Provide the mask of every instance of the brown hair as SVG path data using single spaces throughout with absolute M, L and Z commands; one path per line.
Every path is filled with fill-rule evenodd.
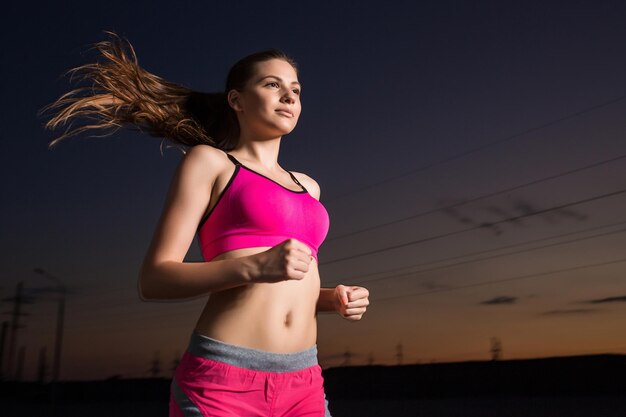
M 164 80 L 140 67 L 133 47 L 129 41 L 112 32 L 106 32 L 111 38 L 92 45 L 99 53 L 101 60 L 74 68 L 65 73 L 70 76 L 71 83 L 76 75 L 79 83 L 85 84 L 64 94 L 55 101 L 41 109 L 40 114 L 51 112 L 52 116 L 43 127 L 53 130 L 68 125 L 64 133 L 50 142 L 48 146 L 51 148 L 64 139 L 86 131 L 98 130 L 104 132 L 101 136 L 111 135 L 122 127 L 130 127 L 157 137 L 162 137 L 175 143 L 190 146 L 205 144 L 227 151 L 236 147 L 240 131 L 235 113 L 227 102 L 226 93 L 232 89 L 242 90 L 255 72 L 256 63 L 274 59 L 281 59 L 291 64 L 297 72 L 297 64 L 281 50 L 271 49 L 248 55 L 233 65 L 228 74 L 224 92 L 204 93 Z

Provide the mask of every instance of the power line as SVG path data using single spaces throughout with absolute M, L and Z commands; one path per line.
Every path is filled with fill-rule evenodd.
M 615 231 L 611 231 L 555 243 L 480 258 L 467 260 L 445 265 L 441 265 L 430 268 L 414 270 L 408 270 L 411 268 L 422 267 L 484 254 L 500 251 L 543 241 L 556 239 L 562 237 L 588 232 L 615 226 L 622 225 L 626 222 L 619 222 L 611 224 L 567 233 L 505 246 L 484 251 L 480 251 L 453 257 L 432 261 L 411 266 L 388 271 L 382 271 L 365 275 L 374 276 L 387 273 L 405 270 L 405 273 L 383 276 L 367 280 L 363 280 L 363 275 L 359 275 L 360 283 L 367 283 L 391 279 L 396 279 L 417 274 L 439 270 L 461 265 L 527 252 L 534 251 L 541 249 L 602 237 L 625 232 L 626 228 Z M 158 314 L 134 314 L 128 311 L 122 312 L 117 311 L 115 315 L 108 312 L 106 319 L 124 316 L 140 320 L 147 318 L 157 318 L 171 316 L 171 312 L 164 314 L 156 312 Z M 94 310 L 93 307 L 89 309 L 88 313 L 106 310 L 122 305 L 128 305 L 126 302 L 112 304 L 110 303 L 104 303 Z M 177 309 L 177 315 L 190 314 L 196 311 L 200 307 L 196 306 L 184 306 L 183 310 Z M 87 320 L 91 323 L 99 322 L 104 318 L 99 315 L 92 317 L 87 317 L 83 315 L 80 317 Z M 142 306 L 141 304 L 132 304 L 131 306 L 135 308 Z M 71 305 L 75 308 L 75 303 Z
M 403 271 L 408 272 L 413 268 L 422 267 L 465 258 L 503 250 L 531 244 L 555 239 L 564 237 L 598 230 L 626 224 L 626 220 L 614 223 L 567 233 L 559 234 L 542 238 L 529 240 L 524 242 L 506 245 L 487 250 L 477 251 L 451 257 L 410 265 L 410 266 L 381 271 L 355 275 L 344 279 L 344 282 L 357 278 L 362 282 L 363 277 L 375 276 L 384 274 L 395 273 Z M 391 275 L 394 277 L 397 275 Z
M 401 277 L 410 276 L 458 266 L 471 263 L 478 262 L 521 253 L 534 251 L 551 247 L 559 246 L 572 243 L 626 232 L 626 227 L 618 230 L 601 233 L 595 235 L 572 239 L 562 242 L 557 242 L 536 247 L 486 257 L 468 260 L 446 265 L 431 268 L 408 272 L 403 274 L 381 277 L 370 280 L 362 280 L 361 283 L 365 283 L 390 279 L 397 279 Z M 154 312 L 157 314 L 148 314 L 134 315 L 130 317 L 133 321 L 165 317 L 171 317 L 173 313 L 164 314 L 160 312 Z M 198 309 L 178 310 L 175 316 L 180 316 L 193 313 Z M 106 317 L 99 317 L 88 319 L 90 323 L 111 319 L 112 315 L 110 314 Z M 122 316 L 129 314 L 125 312 L 115 315 L 115 317 Z M 485 252 L 490 252 L 502 250 L 501 248 Z M 555 239 L 555 237 L 540 239 L 539 240 Z M 430 262 L 432 263 L 440 263 L 443 261 Z M 599 228 L 605 228 L 610 226 L 603 226 Z M 625 222 L 620 222 L 619 224 L 624 224 Z M 78 323 L 78 328 L 82 325 Z M 578 234 L 583 232 L 574 232 Z M 519 244 L 510 246 L 519 246 Z M 569 232 L 567 235 L 573 234 Z
M 541 277 L 562 272 L 569 272 L 589 268 L 609 265 L 619 263 L 626 262 L 626 258 L 622 258 L 616 260 L 584 265 L 541 272 L 542 273 L 528 274 L 515 277 L 511 277 L 503 279 L 484 281 L 467 285 L 429 291 L 402 295 L 376 299 L 374 301 L 378 302 L 391 300 L 408 297 L 425 295 L 440 292 L 457 290 L 474 287 L 490 285 L 505 282 Z M 71 330 L 80 330 L 80 326 L 76 327 L 72 326 Z M 118 328 L 119 331 L 127 331 L 123 328 Z M 172 317 L 171 313 L 166 315 L 158 315 Z
M 500 223 L 547 212 L 548 211 L 560 209 L 564 207 L 585 202 L 591 201 L 596 199 L 608 197 L 623 192 L 619 191 L 615 193 L 611 193 L 576 202 L 531 213 L 503 220 L 492 224 L 493 225 Z M 483 225 L 467 229 L 429 238 L 407 243 L 389 248 L 384 248 L 374 251 L 377 252 L 389 250 L 394 248 L 422 242 L 423 241 L 459 233 L 484 227 Z M 125 302 L 113 304 L 107 303 L 102 304 L 102 308 L 97 310 L 109 309 L 116 306 L 123 305 L 127 305 Z M 116 292 L 119 290 L 131 290 L 131 287 L 125 287 L 112 290 L 106 292 Z M 93 306 L 93 302 L 90 305 L 90 311 L 94 311 Z M 386 279 L 397 278 L 398 276 L 381 278 Z M 425 272 L 423 271 L 414 271 L 409 274 Z M 353 255 L 353 257 L 362 256 L 365 254 L 360 254 L 358 255 Z M 365 282 L 375 281 L 379 279 L 374 279 Z M 468 263 L 467 261 L 456 264 Z M 431 269 L 431 270 L 443 268 L 442 267 Z M 334 262 L 338 260 L 326 262 L 325 263 Z M 612 160 L 622 157 L 621 156 L 616 158 L 612 158 Z M 440 259 L 439 263 L 445 261 Z M 474 260 L 469 262 L 475 262 Z M 600 162 L 596 164 L 603 163 Z
M 467 204 L 526 187 L 561 177 L 569 175 L 617 161 L 626 158 L 626 153 L 618 156 L 566 171 L 536 180 L 497 191 L 489 193 L 453 204 L 419 213 L 403 218 L 362 229 L 328 239 L 327 241 L 336 240 L 360 233 L 370 231 L 413 219 L 437 212 L 458 207 Z M 94 293 L 80 294 L 81 297 L 92 297 L 125 291 L 130 291 L 137 292 L 136 286 L 130 287 L 125 286 L 104 290 L 98 290 Z M 107 308 L 127 304 L 124 302 L 112 304 L 106 302 L 102 304 Z M 72 303 L 72 306 L 81 305 L 85 305 L 94 306 L 93 302 L 86 301 L 83 303 Z M 136 292 L 133 297 L 137 296 Z
M 618 156 L 566 171 L 514 186 L 496 191 L 484 194 L 477 197 L 464 200 L 460 202 L 437 208 L 425 211 L 409 216 L 387 222 L 361 229 L 346 233 L 326 239 L 326 243 L 358 234 L 378 229 L 414 219 L 438 212 L 453 209 L 471 203 L 496 196 L 541 183 L 577 173 L 621 160 L 626 158 L 626 154 L 622 154 Z
M 521 253 L 534 251 L 550 247 L 554 247 L 576 242 L 602 237 L 625 232 L 626 228 L 601 233 L 590 236 L 587 236 L 525 249 L 457 262 L 451 264 L 435 266 L 430 268 L 414 270 L 408 270 L 411 268 L 417 268 L 470 257 L 495 252 L 499 252 L 503 250 L 545 241 L 607 228 L 625 224 L 626 221 L 623 221 L 597 227 L 585 229 L 580 231 L 566 233 L 505 246 L 484 251 L 480 251 L 453 257 L 428 262 L 388 271 L 381 271 L 374 273 L 358 276 L 360 284 L 391 279 L 395 279 L 453 267 Z M 156 312 L 158 314 L 136 314 L 126 311 L 123 312 L 117 311 L 117 314 L 108 312 L 106 319 L 125 316 L 133 319 L 156 318 L 171 316 L 171 312 L 167 314 Z M 88 314 L 97 311 L 104 311 L 122 305 L 129 305 L 122 302 L 123 303 L 108 304 L 104 303 L 94 310 L 93 308 L 89 308 Z M 200 306 L 184 306 L 178 309 L 176 315 L 191 314 L 197 310 Z M 364 276 L 372 276 L 393 272 L 403 271 L 407 272 L 397 274 L 384 276 L 371 279 L 363 279 Z M 104 317 L 97 315 L 94 317 L 88 317 L 82 314 L 81 318 L 88 320 L 90 322 L 100 322 Z M 129 306 L 136 308 L 142 305 L 141 304 L 133 304 Z
M 495 140 L 486 144 L 478 146 L 454 155 L 446 157 L 431 163 L 415 168 L 403 173 L 389 177 L 380 181 L 331 197 L 325 201 L 329 203 L 337 201 L 354 194 L 392 182 L 413 174 L 424 171 L 473 154 L 494 146 L 514 140 L 526 135 L 558 124 L 605 107 L 612 105 L 626 99 L 626 94 L 604 102 L 578 111 L 542 124 L 524 130 L 515 134 Z
M 563 241 L 525 249 L 489 256 L 454 263 L 436 267 L 407 272 L 402 274 L 380 277 L 368 280 L 360 281 L 363 283 L 368 283 L 390 279 L 394 279 L 411 276 L 418 274 L 440 270 L 487 260 L 495 259 L 506 256 L 517 255 L 517 254 L 530 252 L 551 247 L 555 247 L 572 243 L 618 234 L 626 232 L 626 228 L 625 228 L 614 231 L 606 232 L 590 236 Z
M 434 213 L 447 210 L 488 198 L 540 183 L 594 168 L 626 158 L 626 153 L 618 156 L 573 169 L 515 186 L 489 193 L 453 204 L 429 210 L 406 217 L 366 228 L 354 231 L 341 235 L 326 239 L 327 242 L 344 238 L 357 234 L 374 230 Z M 137 291 L 136 286 L 132 287 L 128 287 L 124 286 L 105 290 L 98 290 L 94 293 L 80 294 L 81 297 L 92 297 L 124 291 Z M 85 302 L 85 304 L 89 303 L 90 307 L 94 305 L 89 302 Z M 101 270 L 101 267 L 96 270 Z M 76 302 L 71 305 L 76 305 Z
M 417 264 L 407 267 L 372 273 L 347 278 L 341 281 L 346 282 L 353 278 L 359 278 L 359 283 L 367 283 L 390 279 L 394 279 L 452 267 L 521 253 L 533 251 L 549 247 L 559 246 L 565 244 L 606 236 L 626 231 L 626 229 L 602 233 L 590 236 L 545 245 L 481 258 L 468 260 L 446 265 L 442 265 L 430 268 L 414 270 L 413 268 L 425 267 L 429 265 L 438 264 L 465 258 L 504 250 L 539 242 L 597 230 L 615 226 L 622 225 L 626 222 L 618 222 L 610 224 L 586 229 L 533 240 L 482 251 L 473 252 L 462 255 Z M 101 300 L 103 302 L 94 304 L 93 300 L 80 303 L 73 302 L 71 305 L 73 311 L 76 307 L 89 306 L 88 313 L 98 312 L 121 306 L 126 306 L 134 308 L 144 307 L 143 301 L 141 302 L 133 297 L 132 304 L 127 301 L 110 302 Z M 371 279 L 362 279 L 365 277 L 391 273 L 401 271 L 407 271 L 399 274 L 383 276 Z M 115 316 L 132 314 L 132 312 L 122 312 Z M 111 317 L 110 311 L 107 317 Z M 135 289 L 133 288 L 127 287 L 127 289 Z
M 489 223 L 485 223 L 463 229 L 445 233 L 394 245 L 351 255 L 320 263 L 325 265 L 383 252 L 397 249 L 422 243 L 452 236 L 488 227 L 492 227 L 502 223 L 516 221 L 521 219 L 553 211 L 559 210 L 576 205 L 582 204 L 626 193 L 626 188 L 612 192 L 601 194 L 596 196 L 556 206 L 546 209 L 538 210 L 520 215 L 506 218 L 505 219 Z
M 533 274 L 529 274 L 501 279 L 483 281 L 466 285 L 453 287 L 439 288 L 422 292 L 412 293 L 375 299 L 372 301 L 380 302 L 409 297 L 414 297 L 441 292 L 445 292 L 490 285 L 502 283 L 542 277 L 563 272 L 570 272 L 585 269 L 622 263 L 626 262 L 626 258 L 622 258 L 614 260 L 603 262 L 553 270 Z

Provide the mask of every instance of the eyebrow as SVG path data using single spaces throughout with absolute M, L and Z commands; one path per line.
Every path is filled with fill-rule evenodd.
M 258 82 L 260 82 L 267 78 L 274 78 L 282 82 L 284 81 L 279 77 L 274 75 L 269 75 L 264 77 L 263 77 L 258 80 Z M 296 84 L 300 86 L 302 85 L 297 81 L 293 81 L 291 84 L 293 85 Z

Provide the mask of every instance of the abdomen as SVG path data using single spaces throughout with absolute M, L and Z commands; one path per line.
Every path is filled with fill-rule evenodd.
M 266 283 L 250 284 L 211 294 L 207 303 L 196 325 L 196 332 L 227 343 L 273 352 L 298 352 L 309 348 L 315 343 L 317 331 L 316 325 L 315 310 L 320 288 L 320 279 L 316 262 L 314 259 L 309 265 L 309 269 L 303 280 L 292 280 L 275 283 Z M 245 248 L 219 255 L 215 260 L 246 256 L 264 251 L 270 248 Z

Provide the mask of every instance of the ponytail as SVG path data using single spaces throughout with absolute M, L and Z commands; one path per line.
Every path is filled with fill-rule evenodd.
M 62 140 L 86 131 L 99 131 L 104 133 L 95 136 L 110 136 L 122 127 L 130 127 L 153 136 L 167 139 L 177 144 L 190 146 L 205 144 L 229 151 L 236 146 L 239 134 L 239 126 L 234 112 L 227 102 L 225 93 L 201 93 L 163 79 L 140 67 L 133 48 L 129 41 L 112 32 L 106 32 L 112 39 L 99 42 L 93 46 L 99 53 L 99 61 L 71 69 L 65 74 L 70 76 L 70 82 L 77 76 L 78 82 L 84 84 L 64 94 L 55 101 L 41 109 L 40 114 L 51 112 L 53 117 L 45 123 L 44 127 L 51 130 L 64 126 L 68 126 L 64 133 L 50 142 L 48 147 L 52 148 Z

